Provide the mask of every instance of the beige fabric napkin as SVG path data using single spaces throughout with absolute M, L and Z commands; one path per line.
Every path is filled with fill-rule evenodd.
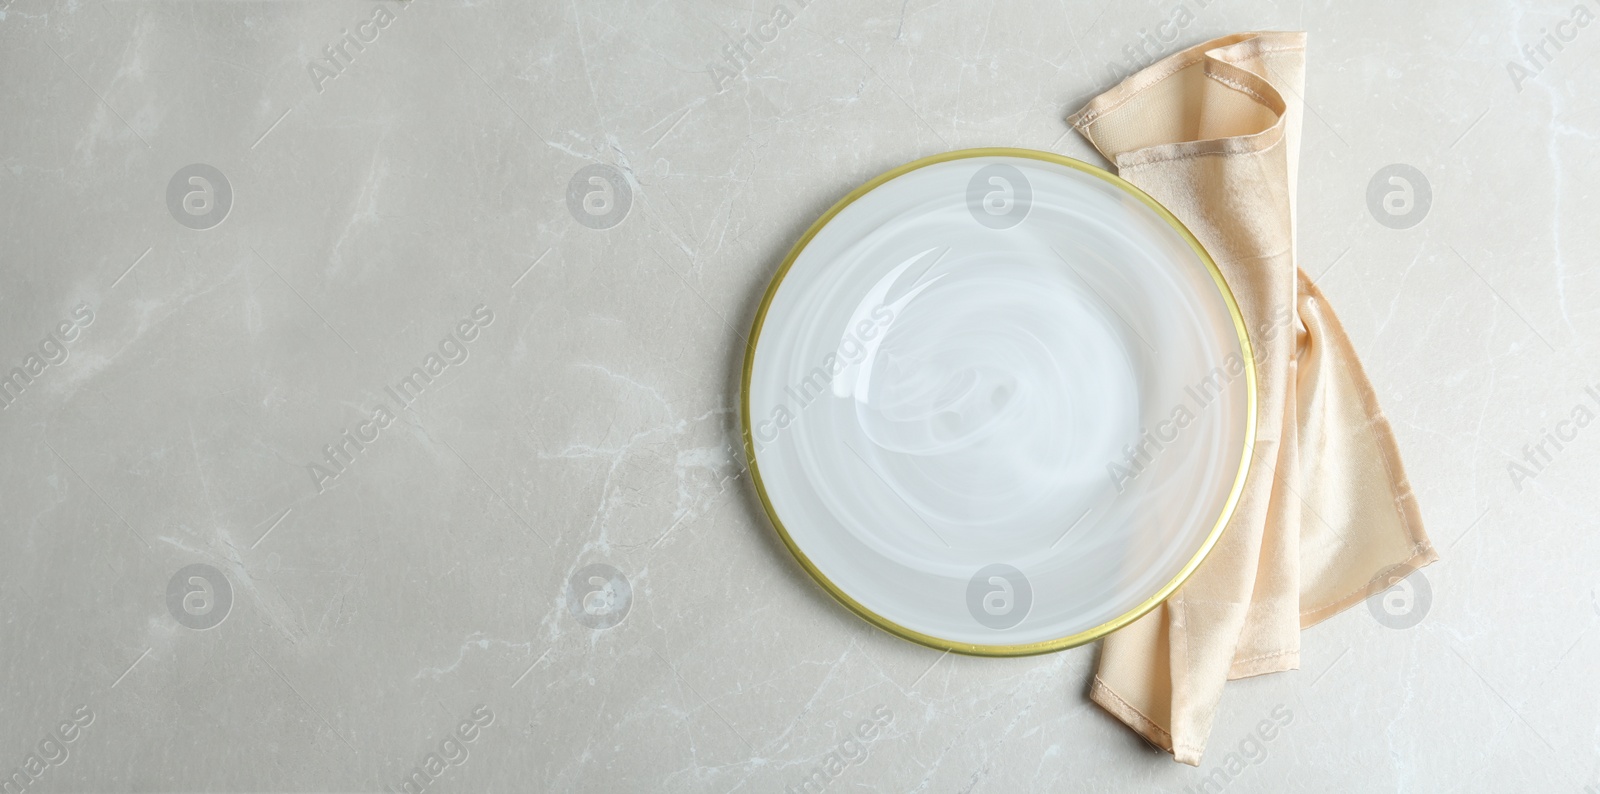
M 1226 680 L 1299 667 L 1300 631 L 1386 588 L 1394 566 L 1420 567 L 1435 560 L 1388 424 L 1346 334 L 1318 289 L 1295 263 L 1295 203 L 1305 57 L 1304 33 L 1264 32 L 1231 35 L 1174 54 L 1131 76 L 1067 119 L 1129 180 L 1161 202 L 1188 226 L 1215 259 L 1238 300 L 1255 348 L 1258 383 L 1258 438 L 1242 498 L 1220 540 L 1193 576 L 1158 609 L 1106 639 L 1090 698 L 1181 762 L 1198 766 Z

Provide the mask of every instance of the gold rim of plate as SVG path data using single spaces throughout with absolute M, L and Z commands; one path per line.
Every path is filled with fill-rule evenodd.
M 1130 624 L 1162 603 L 1186 581 L 1213 548 L 1234 511 L 1243 488 L 1255 440 L 1257 390 L 1253 351 L 1244 321 L 1233 294 L 1217 265 L 1192 233 L 1170 211 L 1131 183 L 1091 164 L 1060 155 L 1036 150 L 998 147 L 957 150 L 922 158 L 885 172 L 856 188 L 819 217 L 793 246 L 771 280 L 757 311 L 747 343 L 741 386 L 741 424 L 744 449 L 753 482 L 767 516 L 785 544 L 804 570 L 839 602 L 862 619 L 895 636 L 936 649 L 977 656 L 1006 657 L 1034 655 L 1062 650 L 1091 642 Z M 1128 194 L 1155 212 L 1180 234 L 1207 268 L 1231 315 L 1244 360 L 1246 389 L 1246 423 L 1244 445 L 1237 473 L 1222 510 L 1201 547 L 1176 576 L 1141 604 L 1114 619 L 1070 636 L 1030 644 L 992 645 L 958 642 L 918 632 L 891 621 L 859 603 L 824 575 L 799 547 L 772 506 L 755 458 L 750 407 L 751 384 L 756 353 L 767 312 L 787 273 L 812 239 L 837 215 L 856 200 L 885 183 L 908 172 L 939 163 L 978 157 L 1009 157 L 1037 160 L 1065 166 L 1101 179 Z

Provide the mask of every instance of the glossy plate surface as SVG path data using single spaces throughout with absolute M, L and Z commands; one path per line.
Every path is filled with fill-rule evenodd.
M 847 607 L 891 633 L 932 646 L 973 654 L 1018 655 L 1055 650 L 1101 637 L 1154 607 L 1191 573 L 1218 537 L 1238 497 L 1254 434 L 1254 373 L 1248 338 L 1228 288 L 1204 250 L 1169 212 L 1119 178 L 1072 159 L 1030 150 L 988 149 L 947 153 L 909 164 L 865 184 L 826 213 L 797 244 L 770 285 L 749 340 L 742 393 L 745 441 L 754 481 L 773 523 L 807 571 Z

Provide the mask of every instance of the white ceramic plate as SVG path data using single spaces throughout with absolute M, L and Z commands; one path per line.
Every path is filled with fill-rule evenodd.
M 851 610 L 894 634 L 940 648 L 985 655 L 1035 654 L 1087 642 L 1134 620 L 1174 591 L 1215 542 L 1237 499 L 1254 434 L 1254 375 L 1248 339 L 1228 287 L 1200 245 L 1163 207 L 1118 177 L 1069 158 L 1025 149 L 963 150 L 920 160 L 872 180 L 832 208 L 802 238 L 773 279 L 751 333 L 742 391 L 745 441 L 753 478 L 774 525 L 807 571 Z

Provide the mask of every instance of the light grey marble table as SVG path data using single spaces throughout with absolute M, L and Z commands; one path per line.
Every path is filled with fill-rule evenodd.
M 679 2 L 0 0 L 0 372 L 8 372 L 0 418 L 0 767 L 4 791 L 642 791 L 964 791 L 1580 791 L 1600 784 L 1600 599 L 1596 595 L 1599 427 L 1561 422 L 1600 409 L 1600 225 L 1593 222 L 1600 109 L 1587 82 L 1600 66 L 1600 6 L 1590 0 L 1446 3 L 1050 2 Z M 1341 313 L 1394 425 L 1441 561 L 1414 580 L 1417 620 L 1383 621 L 1359 606 L 1304 634 L 1304 670 L 1231 684 L 1200 770 L 1177 765 L 1085 700 L 1095 647 L 1010 661 L 940 654 L 869 628 L 813 585 L 775 537 L 733 452 L 743 339 L 765 284 L 801 229 L 853 186 L 897 164 L 949 149 L 999 145 L 1045 149 L 1100 162 L 1062 117 L 1136 67 L 1213 35 L 1252 29 L 1309 30 L 1308 108 L 1300 194 L 1301 258 Z M 1392 163 L 1414 168 L 1432 191 L 1400 224 L 1368 202 L 1368 184 Z M 614 572 L 628 586 L 586 612 L 568 583 Z

